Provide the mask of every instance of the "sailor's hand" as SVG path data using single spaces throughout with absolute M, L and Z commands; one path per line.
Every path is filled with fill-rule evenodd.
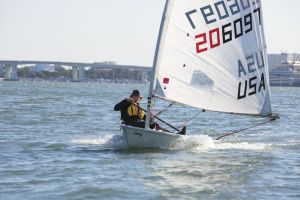
M 150 112 L 150 119 L 153 120 L 154 120 L 154 116 L 152 112 Z

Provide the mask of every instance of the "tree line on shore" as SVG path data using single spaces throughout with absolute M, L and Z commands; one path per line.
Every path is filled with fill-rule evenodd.
M 104 69 L 102 70 L 96 69 L 90 68 L 92 69 L 85 70 L 84 73 L 84 78 L 87 79 L 104 79 L 133 80 L 138 80 L 140 81 L 149 79 L 151 72 L 144 72 L 126 69 Z M 35 71 L 33 70 L 29 67 L 24 67 L 22 68 L 18 68 L 17 70 L 17 74 L 19 78 L 29 78 L 50 79 L 57 78 L 72 79 L 72 70 L 63 68 L 56 68 L 54 72 L 48 71 Z

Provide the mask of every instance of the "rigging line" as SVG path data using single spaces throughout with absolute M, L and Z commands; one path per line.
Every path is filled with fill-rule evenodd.
M 165 108 L 161 110 L 153 116 L 158 116 L 162 114 L 162 113 L 166 111 L 172 106 L 176 103 L 172 102 L 170 105 Z
M 263 125 L 271 122 L 277 119 L 279 117 L 274 117 L 272 116 L 269 120 L 255 125 L 242 129 L 229 133 L 223 135 L 215 139 L 218 140 L 225 137 L 238 133 L 242 132 L 249 129 Z
M 178 129 L 182 128 L 188 123 L 193 120 L 200 114 L 203 112 L 206 112 L 206 110 L 204 109 L 202 110 L 196 114 L 196 115 L 189 119 L 185 122 L 184 121 L 183 125 L 181 125 Z
M 175 130 L 180 132 L 181 130 L 178 129 L 165 121 L 159 118 L 160 117 L 153 116 L 154 118 L 169 126 L 171 128 Z M 147 110 L 144 109 L 134 103 L 133 103 L 130 101 L 128 102 L 132 103 L 132 105 L 136 106 L 136 107 L 141 109 L 142 110 L 146 113 L 147 113 Z

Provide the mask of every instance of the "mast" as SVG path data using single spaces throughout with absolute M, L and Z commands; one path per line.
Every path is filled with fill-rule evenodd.
M 151 108 L 152 100 L 154 95 L 154 91 L 156 86 L 157 72 L 157 66 L 159 59 L 159 55 L 161 44 L 163 38 L 163 34 L 166 18 L 167 12 L 168 10 L 169 0 L 166 0 L 161 22 L 160 27 L 159 33 L 156 46 L 155 54 L 153 63 L 152 74 L 149 91 L 148 98 L 147 106 L 146 123 L 145 128 L 148 129 L 149 129 Z

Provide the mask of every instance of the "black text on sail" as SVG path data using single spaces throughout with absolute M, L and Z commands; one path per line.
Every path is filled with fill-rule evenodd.
M 200 16 L 210 28 L 209 29 L 207 32 L 200 32 L 195 34 L 195 46 L 196 54 L 201 54 L 210 50 L 222 47 L 222 46 L 235 40 L 241 38 L 245 35 L 254 31 L 255 25 L 261 26 L 261 11 L 259 6 L 260 0 L 224 0 L 222 1 L 218 1 L 210 5 L 200 6 L 200 9 L 191 9 L 185 13 L 187 19 L 192 29 L 197 30 L 197 24 L 195 19 Z M 256 94 L 266 88 L 265 73 L 259 73 L 260 69 L 265 68 L 264 55 L 263 50 L 260 49 L 255 52 L 242 58 L 237 61 L 237 69 L 238 77 L 244 81 L 239 82 L 238 86 L 237 99 L 240 100 Z M 220 27 L 218 22 L 227 20 L 232 18 L 233 20 L 226 23 Z M 216 23 L 216 27 L 211 28 Z M 237 15 L 239 17 L 233 18 Z

